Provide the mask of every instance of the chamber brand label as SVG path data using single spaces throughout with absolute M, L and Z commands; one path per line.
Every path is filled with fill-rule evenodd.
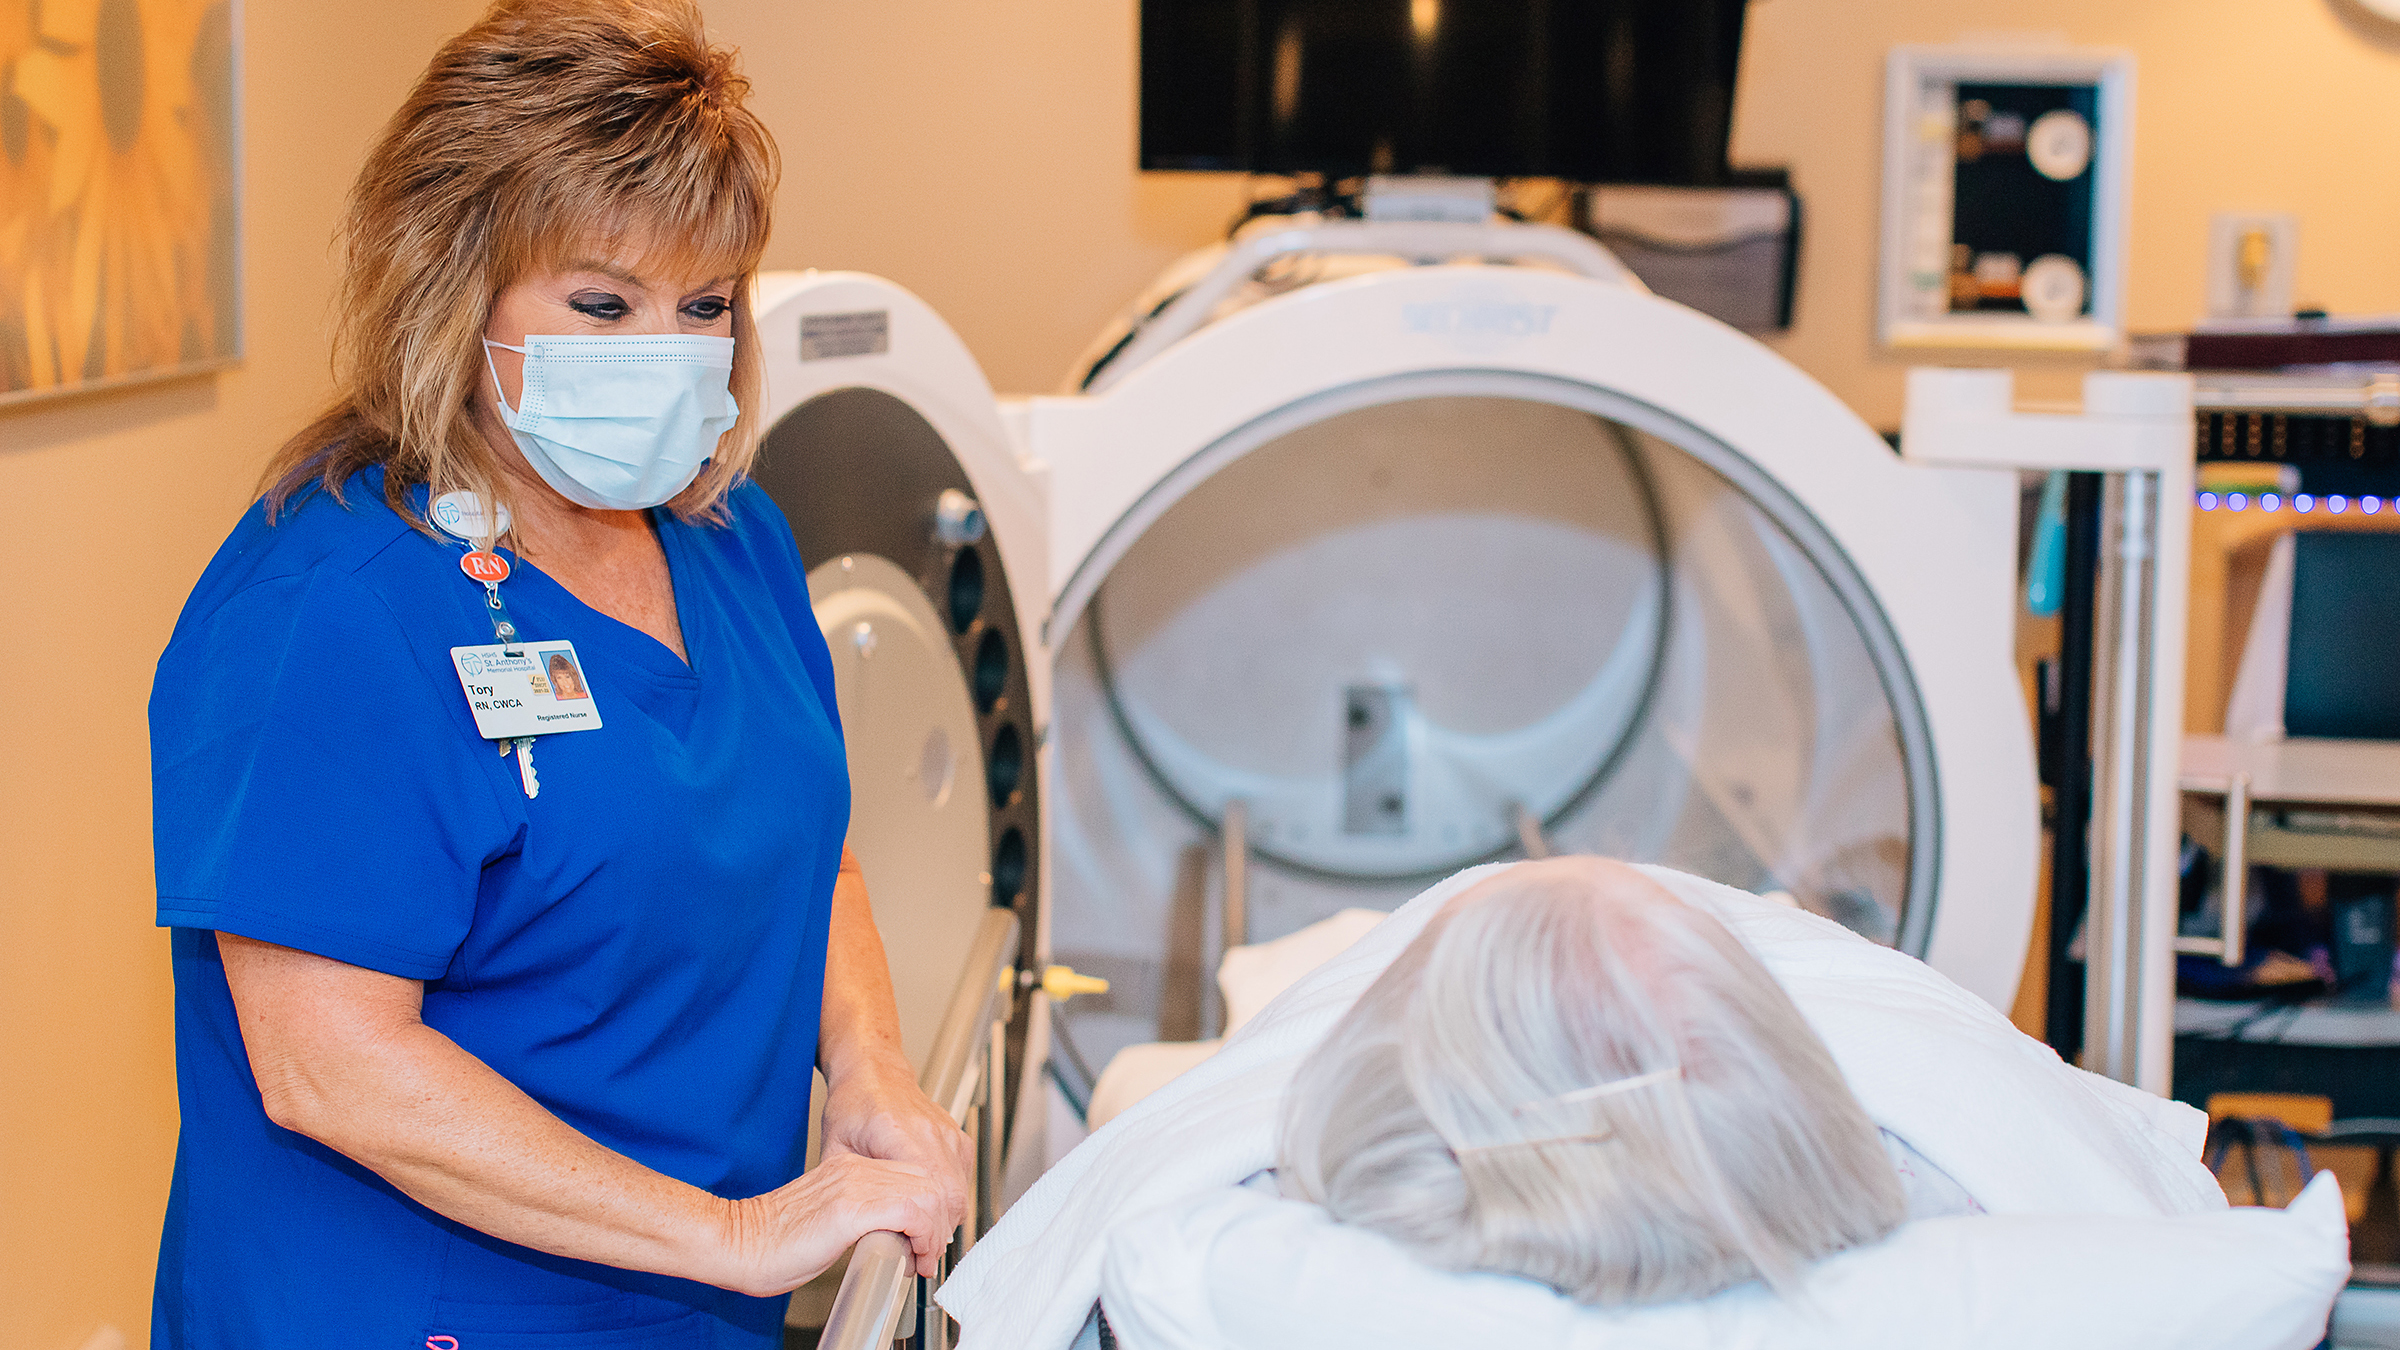
M 803 315 L 801 319 L 800 359 L 804 361 L 885 353 L 889 350 L 889 311 L 874 310 Z

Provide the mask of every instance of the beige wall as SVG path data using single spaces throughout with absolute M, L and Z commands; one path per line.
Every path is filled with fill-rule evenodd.
M 473 12 L 468 0 L 387 0 L 374 4 L 245 0 L 245 297 L 249 360 L 231 374 L 0 412 L 0 500 L 18 504 L 0 538 L 0 1305 L 11 1350 L 73 1350 L 106 1322 L 145 1344 L 151 1276 L 175 1133 L 166 935 L 153 929 L 145 707 L 153 666 L 184 596 L 242 508 L 265 454 L 326 394 L 324 317 L 330 227 L 367 137 L 396 104 L 438 37 Z
M 153 663 L 186 590 L 242 505 L 262 457 L 322 393 L 326 243 L 340 193 L 365 141 L 441 34 L 466 20 L 473 0 L 393 0 L 371 5 L 246 0 L 247 365 L 216 377 L 0 414 L 0 752 L 0 1298 L 11 1346 L 69 1350 L 106 1320 L 143 1342 L 149 1271 L 174 1131 L 165 939 L 151 929 L 144 701 Z M 1132 173 L 1133 0 L 712 0 L 716 30 L 741 45 L 788 162 L 774 265 L 876 269 L 918 290 L 953 320 L 1003 390 L 1048 390 L 1091 334 L 1162 262 L 1215 236 L 1244 193 L 1236 180 Z M 1736 138 L 1741 159 L 1792 165 L 1811 214 L 1798 329 L 1781 344 L 1879 425 L 1896 421 L 1902 364 L 1873 350 L 1870 325 L 1881 54 L 1891 42 L 1947 40 L 1968 29 L 2037 29 L 2134 49 L 2141 58 L 2130 310 L 2137 326 L 2177 327 L 2198 311 L 2207 212 L 2232 207 L 2296 210 L 2303 218 L 2302 296 L 2345 310 L 2400 309 L 2400 158 L 2386 152 L 2400 126 L 2400 42 L 2329 0 L 1756 0 Z
M 787 0 L 710 0 L 716 30 L 740 44 L 786 153 L 787 175 L 772 265 L 875 270 L 916 290 L 951 319 L 1003 391 L 1049 391 L 1099 326 L 1169 257 L 1215 238 L 1244 197 L 1240 180 L 1211 175 L 1134 175 L 1134 0 L 1019 0 L 992 6 L 940 0 L 792 4 Z M 2129 314 L 2138 329 L 2176 329 L 2200 313 L 2207 218 L 2213 209 L 2285 209 L 2301 216 L 2300 298 L 2347 311 L 2400 309 L 2400 157 L 2385 152 L 2400 134 L 2400 30 L 2364 17 L 2342 0 L 1755 0 L 1736 113 L 1736 161 L 1791 166 L 1810 215 L 1797 328 L 1778 345 L 1878 425 L 1897 424 L 1904 361 L 1877 351 L 1871 337 L 1883 55 L 1896 42 L 1947 42 L 1969 33 L 2059 34 L 2079 44 L 2126 47 L 2139 57 Z
M 952 322 L 1003 392 L 1049 392 L 1104 322 L 1167 261 L 1216 237 L 1246 198 L 1242 179 L 1221 175 L 1137 175 L 1134 171 L 1135 0 L 876 0 L 706 0 L 714 32 L 742 47 L 759 108 L 779 135 L 786 170 L 770 267 L 866 270 L 888 276 L 922 295 Z

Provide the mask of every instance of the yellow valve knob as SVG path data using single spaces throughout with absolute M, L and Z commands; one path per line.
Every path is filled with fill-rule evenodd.
M 1103 978 L 1083 975 L 1064 965 L 1051 965 L 1045 970 L 1041 983 L 1044 992 L 1055 1002 L 1062 1002 L 1077 995 L 1107 993 L 1110 987 L 1109 981 Z

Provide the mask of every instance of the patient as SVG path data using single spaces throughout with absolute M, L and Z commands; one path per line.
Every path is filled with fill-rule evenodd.
M 1565 858 L 1513 867 L 1459 895 L 1382 974 L 1301 1066 L 1282 1109 L 1279 1182 L 1286 1193 L 1321 1205 L 1336 1219 L 1381 1233 L 1433 1266 L 1527 1276 L 1589 1304 L 1651 1303 L 1699 1297 L 1755 1278 L 1786 1289 L 1809 1261 L 1880 1238 L 1901 1222 L 1907 1202 L 1875 1126 L 1783 989 L 1714 917 L 1683 904 L 1633 868 L 1592 858 Z

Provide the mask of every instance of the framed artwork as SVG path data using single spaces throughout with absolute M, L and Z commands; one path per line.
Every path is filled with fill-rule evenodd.
M 1903 47 L 1892 50 L 1887 67 L 1882 228 L 1877 332 L 1884 343 L 1895 348 L 2102 350 L 2121 339 L 2134 61 L 2124 53 L 2060 48 Z
M 0 0 L 0 404 L 215 369 L 240 356 L 237 0 Z

